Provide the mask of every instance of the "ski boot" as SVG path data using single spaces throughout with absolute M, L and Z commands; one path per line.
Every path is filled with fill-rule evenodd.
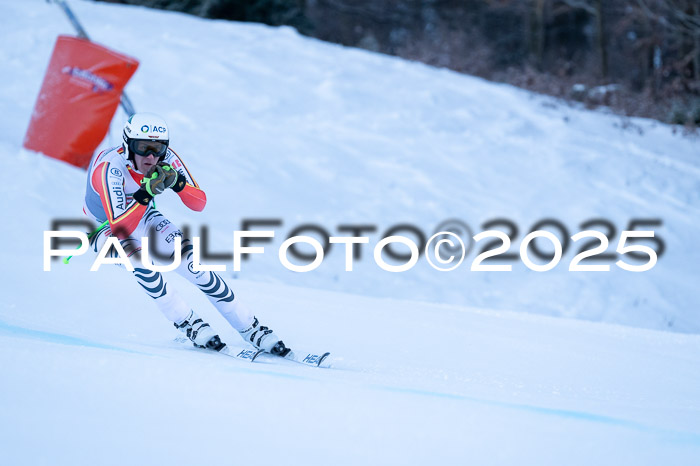
M 239 332 L 244 340 L 258 349 L 262 349 L 266 352 L 283 357 L 287 355 L 290 351 L 277 336 L 272 329 L 260 325 L 258 320 L 255 316 L 253 322 L 248 329 Z
M 190 313 L 180 324 L 174 323 L 174 326 L 186 334 L 196 347 L 209 349 L 217 351 L 221 351 L 226 345 L 214 331 L 209 324 L 204 322 L 192 309 Z

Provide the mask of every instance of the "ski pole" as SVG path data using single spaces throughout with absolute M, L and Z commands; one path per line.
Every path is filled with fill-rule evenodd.
M 106 220 L 91 233 L 88 235 L 88 239 L 90 239 L 97 233 L 103 229 L 109 222 L 110 221 Z M 72 255 L 63 259 L 63 263 L 67 265 L 69 262 L 69 260 L 74 256 Z M 82 246 L 79 246 L 75 249 L 78 249 Z
M 97 233 L 105 227 L 109 222 L 109 220 L 107 220 L 104 222 L 96 228 L 93 232 L 88 235 L 88 239 L 90 239 Z M 70 259 L 74 256 L 72 255 L 63 259 L 63 264 L 68 264 Z M 154 210 L 156 208 L 154 199 L 153 201 L 152 199 L 153 206 Z M 79 245 L 76 249 L 80 249 Z
M 48 4 L 52 2 L 58 5 L 62 10 L 76 31 L 79 37 L 89 41 L 91 41 L 86 31 L 65 0 L 47 0 Z M 128 116 L 134 115 L 135 110 L 133 105 L 125 92 L 122 92 L 120 100 L 120 104 Z

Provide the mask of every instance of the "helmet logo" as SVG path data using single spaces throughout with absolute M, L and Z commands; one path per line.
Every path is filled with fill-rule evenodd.
M 164 133 L 167 131 L 165 127 L 161 126 L 154 126 L 150 127 L 149 125 L 144 125 L 139 129 L 144 133 L 153 132 L 160 133 Z

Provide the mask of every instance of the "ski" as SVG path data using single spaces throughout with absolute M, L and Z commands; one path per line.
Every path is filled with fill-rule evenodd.
M 212 349 L 193 346 L 193 348 L 208 352 L 220 354 L 243 361 L 249 362 L 253 362 L 254 360 L 264 350 L 252 349 L 248 349 L 232 348 L 227 345 L 218 352 Z M 176 337 L 175 341 L 182 344 L 191 343 L 188 337 Z
M 263 350 L 253 349 L 233 349 L 227 346 L 217 353 L 245 361 L 253 362 L 258 355 L 263 352 Z M 213 350 L 209 351 L 217 352 Z
M 322 367 L 326 368 L 331 366 L 327 365 L 322 365 L 330 354 L 330 352 L 320 353 L 322 354 L 303 352 L 297 353 L 293 351 L 289 351 L 285 356 L 280 356 L 269 353 L 259 352 L 253 357 L 253 361 L 262 354 L 276 358 L 280 358 L 297 363 L 312 367 Z
M 209 352 L 221 354 L 230 357 L 243 361 L 251 362 L 262 361 L 257 359 L 261 355 L 269 356 L 272 358 L 277 359 L 281 358 L 289 361 L 312 367 L 319 367 L 326 368 L 331 366 L 323 364 L 331 352 L 320 353 L 300 352 L 289 351 L 285 356 L 280 356 L 265 352 L 264 350 L 252 348 L 248 349 L 232 348 L 227 345 L 218 352 L 212 349 L 193 347 L 194 348 Z M 187 337 L 181 336 L 174 339 L 176 342 L 184 344 L 192 342 Z

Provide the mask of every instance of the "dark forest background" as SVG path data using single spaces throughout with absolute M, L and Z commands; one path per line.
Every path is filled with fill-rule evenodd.
M 666 122 L 700 127 L 700 0 L 314 0 L 101 0 L 179 11 L 210 18 L 292 26 L 303 34 L 323 40 L 415 60 L 548 94 L 582 102 L 591 107 L 605 105 L 624 115 L 650 117 Z

